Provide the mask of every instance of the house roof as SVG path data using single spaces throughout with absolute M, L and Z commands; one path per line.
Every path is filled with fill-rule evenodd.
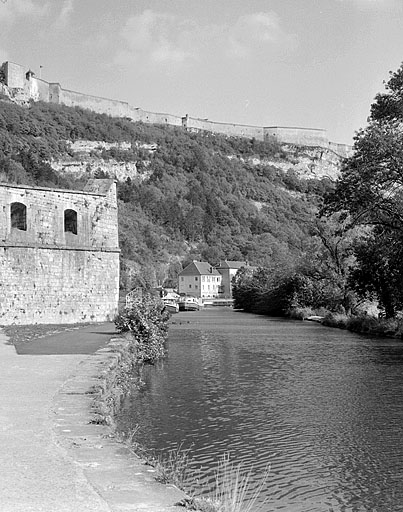
M 223 260 L 225 261 L 220 261 L 220 264 L 215 268 L 222 269 L 226 268 L 233 269 L 239 269 L 239 268 L 248 266 L 248 263 L 245 261 L 239 261 Z
M 220 276 L 219 272 L 207 262 L 203 262 L 195 260 L 191 263 L 180 272 L 180 276 L 203 275 L 213 275 Z

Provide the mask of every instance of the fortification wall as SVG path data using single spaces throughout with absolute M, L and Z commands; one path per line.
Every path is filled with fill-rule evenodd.
M 35 101 L 40 101 L 49 102 L 49 83 L 43 80 L 39 79 L 35 77 L 31 77 L 30 79 L 25 81 L 25 85 L 24 88 L 31 99 Z
M 187 116 L 182 118 L 182 125 L 185 129 L 192 130 L 196 130 L 209 131 L 215 133 L 219 133 L 228 136 L 234 136 L 250 138 L 254 138 L 259 140 L 263 140 L 264 134 L 264 129 L 261 127 L 250 125 L 243 125 L 228 123 L 222 123 L 210 121 L 206 119 L 200 119 Z
M 88 109 L 98 113 L 102 113 L 118 117 L 129 117 L 129 103 L 117 100 L 113 100 L 101 97 L 93 96 L 70 90 L 59 88 L 58 103 L 72 107 L 78 106 L 84 109 Z M 52 100 L 54 100 L 56 96 L 52 95 Z
M 8 61 L 5 64 L 5 83 L 8 87 L 13 88 L 24 88 L 25 80 L 24 69 L 21 65 Z
M 108 320 L 113 318 L 117 311 L 119 284 L 119 260 L 116 193 L 116 184 L 111 180 L 90 180 L 85 192 L 6 185 L 0 185 L 0 325 L 46 323 L 71 323 Z M 26 229 L 12 225 L 12 203 L 24 204 L 26 208 Z M 77 213 L 76 234 L 65 229 L 65 212 L 69 208 Z
M 320 129 L 300 128 L 292 127 L 264 127 L 264 134 L 265 138 L 272 136 L 282 143 L 292 144 L 304 146 L 314 146 L 327 147 L 329 143 L 326 130 Z
M 155 124 L 159 124 L 173 126 L 182 126 L 182 117 L 170 114 L 164 113 L 156 113 L 143 110 L 141 108 L 129 107 L 129 112 L 128 116 L 134 121 L 140 121 L 146 123 Z
M 0 304 L 0 325 L 54 324 L 65 323 L 96 322 L 112 320 L 117 313 L 118 255 L 111 253 L 103 253 L 101 259 L 98 252 L 64 250 L 65 251 L 36 248 L 15 247 L 9 248 L 0 246 L 1 291 Z

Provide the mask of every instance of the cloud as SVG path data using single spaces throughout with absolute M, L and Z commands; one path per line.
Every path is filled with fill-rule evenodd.
M 259 12 L 240 17 L 234 25 L 229 28 L 228 45 L 229 52 L 234 54 L 235 56 L 246 57 L 260 48 L 268 47 L 272 47 L 278 48 L 282 46 L 293 47 L 297 44 L 295 36 L 288 34 L 282 29 L 279 16 L 273 12 Z
M 48 10 L 48 4 L 42 4 L 37 1 L 31 0 L 9 0 L 6 2 L 0 2 L 0 21 L 7 23 L 13 23 L 17 18 L 24 17 L 35 17 L 33 18 L 42 17 Z
M 54 23 L 53 28 L 60 30 L 66 28 L 74 11 L 74 0 L 64 0 L 61 10 Z
M 193 26 L 193 22 L 186 20 L 181 20 L 174 16 L 167 14 L 155 13 L 150 10 L 145 10 L 142 14 L 130 18 L 123 29 L 121 35 L 125 44 L 125 48 L 117 54 L 117 62 L 123 64 L 137 61 L 145 58 L 153 64 L 179 64 L 192 57 L 192 53 L 186 45 L 185 40 L 188 36 Z
M 274 12 L 260 12 L 240 17 L 231 24 L 213 24 L 201 25 L 191 20 L 168 14 L 146 10 L 141 14 L 130 18 L 125 25 L 120 34 L 123 42 L 123 48 L 116 54 L 115 63 L 123 65 L 130 65 L 140 61 L 155 65 L 179 66 L 190 61 L 195 62 L 203 58 L 209 58 L 213 55 L 224 57 L 241 58 L 248 57 L 254 52 L 260 49 L 269 47 L 278 49 L 282 47 L 290 48 L 295 45 L 295 37 L 286 33 L 282 28 L 279 17 Z

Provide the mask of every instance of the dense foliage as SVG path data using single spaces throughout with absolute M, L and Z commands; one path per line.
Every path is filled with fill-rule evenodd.
M 354 250 L 357 260 L 357 267 L 350 275 L 351 286 L 363 297 L 376 298 L 388 319 L 394 317 L 398 311 L 403 310 L 403 260 L 402 256 L 403 236 L 403 65 L 395 72 L 390 74 L 385 93 L 378 94 L 372 107 L 368 126 L 357 133 L 355 140 L 355 154 L 346 162 L 335 191 L 327 200 L 326 213 L 338 211 L 354 226 L 367 226 L 360 238 L 355 244 Z
M 299 180 L 292 171 L 282 171 L 275 162 L 286 163 L 288 158 L 274 140 L 261 141 L 221 136 L 208 133 L 190 133 L 178 128 L 147 125 L 79 109 L 36 102 L 26 109 L 0 100 L 0 181 L 65 188 L 81 188 L 84 183 L 73 175 L 58 175 L 50 165 L 52 159 L 68 158 L 71 151 L 67 142 L 81 139 L 111 142 L 130 142 L 132 149 L 126 152 L 115 148 L 102 151 L 101 157 L 135 162 L 140 172 L 137 178 L 118 184 L 120 245 L 122 250 L 122 288 L 129 289 L 138 286 L 149 288 L 159 283 L 175 285 L 178 272 L 192 259 L 206 260 L 213 264 L 218 263 L 220 259 L 247 260 L 252 264 L 267 267 L 282 265 L 285 260 L 291 269 L 314 250 L 316 254 L 323 249 L 314 216 L 323 194 L 333 186 L 329 180 Z M 147 152 L 143 144 L 152 144 L 155 149 Z
M 153 363 L 165 355 L 165 344 L 168 328 L 167 323 L 170 316 L 161 300 L 149 294 L 144 294 L 136 298 L 131 305 L 123 310 L 115 319 L 115 324 L 119 333 L 131 333 L 132 348 L 138 362 Z

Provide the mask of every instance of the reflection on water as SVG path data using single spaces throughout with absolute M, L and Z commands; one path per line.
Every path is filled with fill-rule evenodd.
M 139 424 L 141 442 L 151 448 L 167 450 L 182 443 L 191 450 L 195 465 L 203 468 L 203 473 L 212 477 L 212 470 L 221 456 L 229 452 L 232 461 L 240 461 L 257 475 L 270 465 L 270 474 L 266 492 L 270 499 L 267 510 L 297 512 L 384 512 L 403 510 L 403 343 L 395 340 L 368 339 L 337 329 L 331 329 L 315 324 L 274 319 L 236 312 L 226 308 L 214 308 L 193 313 L 184 312 L 173 317 L 169 333 L 169 357 L 159 365 L 146 368 L 144 373 L 145 387 L 127 400 L 120 419 L 120 427 L 124 430 Z

